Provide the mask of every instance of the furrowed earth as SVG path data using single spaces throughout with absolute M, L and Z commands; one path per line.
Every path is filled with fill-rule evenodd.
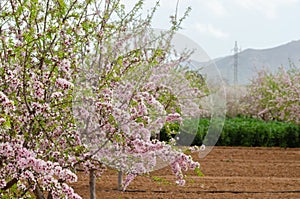
M 159 198 L 163 199 L 180 198 L 214 198 L 218 199 L 239 198 L 255 198 L 259 199 L 264 198 L 281 199 L 300 199 L 300 148 L 285 148 L 237 147 L 214 147 L 212 151 L 204 158 L 199 158 L 197 153 L 192 154 L 193 158 L 201 163 L 201 170 L 204 176 L 200 177 L 194 172 L 187 172 L 186 186 L 180 187 L 175 184 L 175 178 L 172 174 L 171 170 L 167 167 L 153 172 L 148 175 L 137 177 L 129 186 L 126 192 L 121 192 L 117 190 L 117 182 L 118 172 L 111 170 L 106 171 L 97 181 L 96 188 L 97 199 L 113 198 L 120 199 L 141 199 Z M 79 173 L 78 182 L 72 185 L 76 192 L 85 199 L 89 198 L 89 177 L 83 173 Z

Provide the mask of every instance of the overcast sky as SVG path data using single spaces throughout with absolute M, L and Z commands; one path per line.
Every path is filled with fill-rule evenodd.
M 180 32 L 189 37 L 200 45 L 207 53 L 211 58 L 215 58 L 232 54 L 231 50 L 234 46 L 234 42 L 237 41 L 242 49 L 252 48 L 259 49 L 274 47 L 291 41 L 300 39 L 300 0 L 179 0 L 179 14 L 183 14 L 184 10 L 190 5 L 192 10 L 189 16 L 183 24 L 183 28 Z M 154 19 L 153 26 L 159 28 L 164 28 L 168 25 L 169 19 L 169 15 L 174 13 L 177 0 L 161 0 L 160 7 Z M 155 0 L 145 0 L 145 11 L 154 5 Z M 127 6 L 132 5 L 133 0 L 123 0 Z

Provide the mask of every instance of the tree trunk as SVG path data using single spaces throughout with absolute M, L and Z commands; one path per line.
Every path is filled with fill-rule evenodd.
M 122 171 L 119 171 L 118 174 L 118 190 L 121 191 L 122 189 Z
M 93 169 L 91 169 L 90 172 L 90 180 L 89 184 L 90 188 L 90 199 L 96 199 L 96 193 L 95 189 L 96 181 L 95 172 L 94 174 L 95 170 Z

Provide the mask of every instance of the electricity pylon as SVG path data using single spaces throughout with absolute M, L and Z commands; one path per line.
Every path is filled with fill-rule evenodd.
M 235 40 L 235 45 L 233 50 L 234 52 L 234 85 L 237 86 L 238 84 L 238 60 L 239 62 L 238 57 L 238 53 L 242 50 L 238 48 L 237 40 L 236 42 Z

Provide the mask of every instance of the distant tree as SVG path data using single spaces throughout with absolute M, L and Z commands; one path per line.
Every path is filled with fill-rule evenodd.
M 300 124 L 300 97 L 299 93 L 300 87 L 300 70 L 296 66 L 292 66 L 288 71 L 282 68 L 276 73 L 269 73 L 265 71 L 261 71 L 256 79 L 253 80 L 251 85 L 249 86 L 249 90 L 243 101 L 245 113 L 248 115 L 257 117 L 261 118 L 265 120 L 271 120 L 286 121 L 295 123 Z

